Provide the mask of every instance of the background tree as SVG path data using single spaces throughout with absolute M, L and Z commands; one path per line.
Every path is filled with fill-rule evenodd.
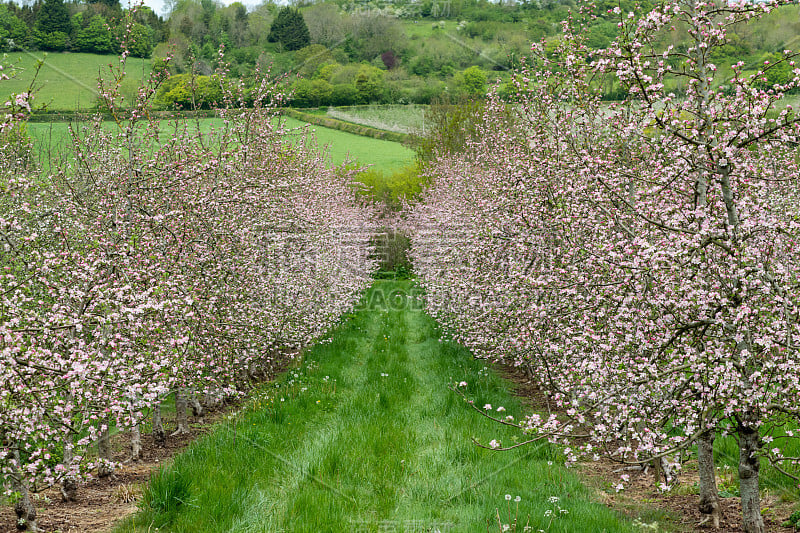
M 29 28 L 17 15 L 11 12 L 6 4 L 0 4 L 0 49 L 7 51 L 26 46 L 29 34 Z
M 129 33 L 126 39 L 126 47 L 133 57 L 149 58 L 153 48 L 153 31 L 151 27 L 136 22 L 131 25 Z
M 309 45 L 310 41 L 309 31 L 301 14 L 298 9 L 287 6 L 281 9 L 276 16 L 271 26 L 268 38 L 270 42 L 278 42 L 287 50 L 297 50 Z
M 484 96 L 486 92 L 487 75 L 479 66 L 471 66 L 456 76 L 454 80 L 456 85 L 457 91 L 468 97 L 473 97 Z
M 36 21 L 36 29 L 45 34 L 60 32 L 68 34 L 71 30 L 69 10 L 62 0 L 44 0 L 37 14 Z
M 402 54 L 405 48 L 406 41 L 402 27 L 397 19 L 381 15 L 367 14 L 369 15 L 358 15 L 351 18 L 351 30 L 346 45 L 346 49 L 351 57 L 356 60 L 371 61 L 385 52 L 392 50 Z
M 81 13 L 72 18 L 77 21 L 78 27 L 72 40 L 72 46 L 75 51 L 103 54 L 116 52 L 118 47 L 107 21 L 100 15 L 95 15 L 91 17 L 85 27 L 80 27 Z
M 326 47 L 338 47 L 342 45 L 349 31 L 350 25 L 349 17 L 341 12 L 338 6 L 332 3 L 318 3 L 303 10 L 303 16 L 309 31 L 311 42 L 322 45 Z
M 383 101 L 385 90 L 385 75 L 383 71 L 371 65 L 364 64 L 359 67 L 354 80 L 354 84 L 358 94 L 361 103 L 379 103 Z
M 68 44 L 69 35 L 72 29 L 69 12 L 62 0 L 45 0 L 36 14 L 36 21 L 33 36 L 34 45 L 45 50 L 53 50 L 58 51 L 66 49 Z
M 252 45 L 261 48 L 268 42 L 268 38 L 271 25 L 274 19 L 274 6 L 270 4 L 264 4 L 262 3 L 248 14 L 248 42 Z
M 323 65 L 335 63 L 337 62 L 330 50 L 318 44 L 312 44 L 296 51 L 294 57 L 294 61 L 296 65 L 295 69 L 298 74 L 305 77 L 312 77 Z

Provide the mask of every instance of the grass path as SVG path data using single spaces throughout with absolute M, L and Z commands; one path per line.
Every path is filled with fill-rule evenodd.
M 400 531 L 487 532 L 487 519 L 495 524 L 489 530 L 498 532 L 497 511 L 507 524 L 518 514 L 520 532 L 530 516 L 532 531 L 634 531 L 633 526 L 596 502 L 571 472 L 557 465 L 560 455 L 548 446 L 531 446 L 500 453 L 479 448 L 469 440 L 473 436 L 486 443 L 494 437 L 510 445 L 514 435 L 470 410 L 446 385 L 466 380 L 468 394 L 479 402 L 505 407 L 506 413 L 518 416 L 522 408 L 508 393 L 504 382 L 460 346 L 440 341 L 435 324 L 409 295 L 409 282 L 378 281 L 366 296 L 360 310 L 345 318 L 330 338 L 311 349 L 300 367 L 287 373 L 281 381 L 270 385 L 236 416 L 196 443 L 156 476 L 145 496 L 143 510 L 117 530 L 126 531 L 235 532 L 295 531 L 301 532 Z M 520 504 L 506 501 L 506 494 L 520 497 Z M 555 518 L 545 515 L 555 507 Z

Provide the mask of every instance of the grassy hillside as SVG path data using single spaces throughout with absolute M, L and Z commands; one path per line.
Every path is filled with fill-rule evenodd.
M 119 65 L 118 56 L 74 53 L 15 52 L 8 54 L 7 61 L 18 69 L 17 75 L 14 79 L 3 81 L 0 88 L 3 98 L 10 94 L 27 91 L 35 74 L 35 66 L 38 60 L 44 59 L 44 63 L 35 81 L 35 103 L 37 107 L 45 105 L 47 109 L 60 111 L 90 108 L 95 105 L 97 97 L 97 82 L 98 74 L 102 73 L 105 79 L 109 79 L 109 64 Z M 143 78 L 149 74 L 151 67 L 151 60 L 128 58 L 126 70 L 129 78 L 122 85 L 123 94 L 133 94 Z
M 311 129 L 319 147 L 328 147 L 328 154 L 333 164 L 338 165 L 347 160 L 363 165 L 375 165 L 386 171 L 399 169 L 410 164 L 414 158 L 414 151 L 398 143 L 363 137 L 314 125 Z M 69 125 L 65 123 L 29 123 L 28 130 L 33 142 L 34 154 L 42 167 L 50 168 L 52 162 L 63 159 L 64 154 L 68 153 L 70 144 Z M 223 125 L 219 119 L 200 119 L 200 130 L 206 132 Z M 300 128 L 307 124 L 290 118 L 283 118 L 289 128 Z M 167 131 L 170 124 L 164 120 L 163 129 Z M 296 135 L 300 135 L 299 130 Z

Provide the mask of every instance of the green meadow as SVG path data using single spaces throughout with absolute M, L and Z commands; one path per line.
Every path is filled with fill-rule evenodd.
M 287 135 L 299 138 L 302 128 L 307 128 L 319 149 L 324 151 L 332 165 L 340 165 L 347 161 L 363 166 L 374 165 L 390 171 L 402 168 L 412 163 L 414 158 L 414 151 L 398 143 L 359 136 L 323 127 L 308 125 L 295 119 L 284 117 L 285 125 L 292 130 Z M 60 161 L 70 153 L 71 138 L 68 123 L 29 123 L 27 127 L 32 140 L 34 156 L 43 168 L 51 168 L 51 162 Z M 201 132 L 208 133 L 222 126 L 222 121 L 215 118 L 204 118 L 197 121 Z M 167 133 L 171 126 L 170 121 L 162 121 L 162 130 Z M 113 123 L 108 121 L 107 126 L 113 128 Z
M 98 90 L 96 81 L 101 74 L 105 80 L 110 79 L 110 66 L 119 67 L 119 56 L 78 53 L 12 52 L 7 54 L 6 63 L 12 65 L 17 73 L 12 79 L 3 81 L 3 97 L 28 91 L 33 83 L 34 93 L 34 105 L 38 108 L 44 107 L 52 111 L 71 111 L 96 107 Z M 128 58 L 126 64 L 126 76 L 121 87 L 123 95 L 134 95 L 142 80 L 146 80 L 151 70 L 151 63 L 149 59 Z M 36 64 L 43 59 L 43 63 L 37 75 Z

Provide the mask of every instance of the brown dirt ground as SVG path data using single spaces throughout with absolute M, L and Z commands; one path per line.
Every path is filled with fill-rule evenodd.
M 611 507 L 633 518 L 641 517 L 643 510 L 657 508 L 659 517 L 642 520 L 651 525 L 654 520 L 659 520 L 660 532 L 667 525 L 669 531 L 689 532 L 694 531 L 716 531 L 709 525 L 698 526 L 703 518 L 698 508 L 699 495 L 681 493 L 697 481 L 696 466 L 690 462 L 685 465 L 680 477 L 682 483 L 671 493 L 661 493 L 654 489 L 653 473 L 629 472 L 630 480 L 623 491 L 616 493 L 610 486 L 619 482 L 619 465 L 607 460 L 595 462 L 580 463 L 579 469 L 587 484 L 595 490 L 599 500 Z M 500 374 L 513 383 L 513 392 L 526 404 L 538 409 L 547 409 L 547 397 L 529 378 L 521 368 L 497 363 L 493 365 Z M 761 499 L 767 533 L 789 533 L 795 530 L 780 526 L 793 512 L 796 502 L 785 502 L 772 495 L 768 494 Z M 718 531 L 728 533 L 742 532 L 741 524 L 741 508 L 739 498 L 721 498 L 723 518 Z M 650 517 L 654 513 L 645 513 Z
M 164 446 L 157 446 L 149 434 L 142 434 L 142 460 L 135 462 L 126 461 L 130 458 L 128 434 L 122 433 L 112 437 L 112 448 L 115 461 L 122 463 L 112 476 L 104 479 L 91 479 L 80 487 L 77 502 L 63 502 L 57 487 L 34 496 L 37 509 L 37 522 L 40 529 L 47 533 L 99 533 L 109 531 L 116 522 L 137 511 L 137 501 L 152 472 L 188 446 L 193 441 L 209 432 L 213 424 L 235 409 L 242 402 L 230 402 L 220 409 L 213 411 L 206 411 L 202 419 L 192 419 L 190 410 L 190 433 L 172 437 L 168 436 Z M 15 515 L 9 505 L 0 505 L 0 533 L 18 533 L 15 527 Z M 277 362 L 270 372 L 271 379 L 291 366 L 296 358 L 287 355 L 285 359 Z M 169 433 L 175 426 L 175 421 L 165 416 L 164 421 L 165 430 Z

